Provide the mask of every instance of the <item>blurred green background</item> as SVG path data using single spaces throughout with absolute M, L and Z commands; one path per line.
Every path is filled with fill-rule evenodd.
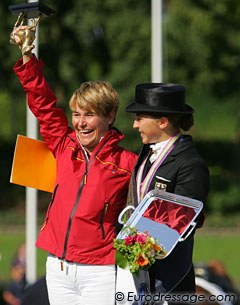
M 197 233 L 194 257 L 195 261 L 205 261 L 216 258 L 221 259 L 240 289 L 239 239 L 240 235 L 240 202 L 239 198 L 240 174 L 240 54 L 240 0 L 198 0 L 163 0 L 162 26 L 163 32 L 163 81 L 184 84 L 187 88 L 187 103 L 195 109 L 195 126 L 191 131 L 197 147 L 209 166 L 211 177 L 211 189 L 207 205 L 207 219 L 205 228 Z M 83 81 L 100 79 L 110 81 L 118 91 L 121 103 L 116 124 L 125 134 L 123 146 L 138 153 L 141 145 L 137 132 L 132 129 L 132 116 L 123 110 L 134 99 L 134 88 L 137 83 L 151 81 L 151 0 L 127 0 L 123 1 L 113 0 L 83 0 L 79 1 L 67 0 L 56 1 L 52 0 L 45 0 L 44 4 L 56 9 L 56 14 L 48 18 L 41 18 L 39 30 L 39 56 L 45 62 L 44 71 L 51 86 L 58 97 L 59 105 L 68 112 L 68 101 L 72 93 Z M 2 259 L 0 261 L 0 281 L 7 281 L 9 263 L 20 240 L 24 240 L 25 206 L 25 188 L 9 184 L 16 134 L 26 134 L 26 108 L 25 95 L 12 69 L 20 54 L 17 47 L 9 44 L 9 36 L 16 19 L 8 10 L 8 5 L 22 3 L 22 1 L 0 0 L 0 26 L 2 33 L 0 37 L 0 155 L 0 177 L 1 185 L 0 208 L 0 251 Z M 49 194 L 39 192 L 38 213 L 42 219 L 49 201 Z M 38 269 L 44 272 L 44 255 L 41 251 L 38 260 Z

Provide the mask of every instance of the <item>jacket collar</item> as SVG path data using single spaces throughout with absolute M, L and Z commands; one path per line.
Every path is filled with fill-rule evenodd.
M 161 166 L 162 166 L 167 163 L 174 161 L 177 155 L 182 153 L 184 151 L 193 147 L 194 147 L 192 139 L 193 138 L 189 135 L 183 135 L 182 138 L 177 144 L 166 158 L 162 164 Z M 150 149 L 150 144 L 146 144 L 144 145 L 143 145 L 142 149 L 139 155 L 138 162 L 137 160 L 136 168 L 138 168 L 148 154 Z

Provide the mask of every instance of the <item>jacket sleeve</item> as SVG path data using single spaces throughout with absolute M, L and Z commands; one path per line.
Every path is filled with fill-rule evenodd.
M 27 96 L 28 105 L 30 109 L 34 115 L 38 120 L 40 127 L 40 132 L 44 140 L 47 144 L 50 150 L 56 155 L 56 150 L 59 144 L 63 137 L 68 131 L 68 123 L 67 118 L 63 110 L 56 107 L 56 99 L 55 95 L 51 89 L 44 76 L 42 69 L 43 65 L 43 61 L 38 61 L 34 55 L 31 60 L 24 65 L 21 58 L 15 65 L 13 69 L 20 81 Z

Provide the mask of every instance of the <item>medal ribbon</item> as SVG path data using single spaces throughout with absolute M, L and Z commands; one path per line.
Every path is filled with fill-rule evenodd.
M 142 176 L 144 168 L 148 158 L 151 153 L 151 151 L 148 155 L 139 168 L 136 178 L 137 182 L 137 193 L 139 202 L 142 200 L 148 191 L 152 180 L 156 172 L 160 165 L 161 165 L 168 155 L 176 145 L 179 140 L 181 139 L 181 135 L 179 134 L 175 136 L 172 136 L 162 149 L 160 154 L 156 160 L 152 165 L 146 176 L 142 182 Z

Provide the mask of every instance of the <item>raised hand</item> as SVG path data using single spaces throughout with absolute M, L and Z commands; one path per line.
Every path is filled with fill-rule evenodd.
M 24 19 L 24 17 L 20 14 L 17 21 L 14 26 L 13 30 L 10 35 L 10 43 L 18 45 L 21 51 L 22 55 L 25 55 L 30 56 L 34 47 L 35 47 L 33 43 L 35 39 L 36 35 L 35 34 L 37 25 L 39 21 L 39 18 L 32 19 L 32 24 L 31 26 L 25 25 L 23 25 Z

